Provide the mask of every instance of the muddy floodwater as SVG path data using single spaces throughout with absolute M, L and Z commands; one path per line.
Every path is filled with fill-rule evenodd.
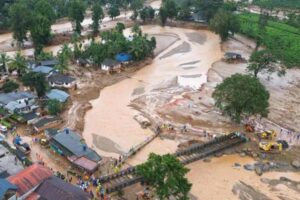
M 201 82 L 206 82 L 206 74 L 212 63 L 220 59 L 222 56 L 219 37 L 211 32 L 202 30 L 198 31 L 186 29 L 155 26 L 146 26 L 142 27 L 143 31 L 156 37 L 157 41 L 157 48 L 155 52 L 157 55 L 151 64 L 138 71 L 135 75 L 102 90 L 98 99 L 91 101 L 93 108 L 85 115 L 85 125 L 83 135 L 88 145 L 92 146 L 102 155 L 116 157 L 121 153 L 125 153 L 152 135 L 154 133 L 148 129 L 142 129 L 138 123 L 134 120 L 134 116 L 140 113 L 129 106 L 131 100 L 161 86 L 180 75 L 202 75 Z M 162 140 L 155 140 L 155 152 L 166 153 L 176 149 L 177 141 L 165 142 Z M 132 161 L 133 163 L 140 162 L 147 158 L 147 155 L 138 157 L 138 161 Z M 145 150 L 146 153 L 152 150 Z M 189 67 L 187 71 L 186 67 Z
M 248 171 L 243 168 L 243 165 L 248 164 L 252 164 L 256 161 L 248 157 L 241 157 L 237 155 L 232 155 L 228 156 L 224 156 L 220 158 L 214 158 L 209 162 L 198 161 L 187 166 L 190 170 L 187 176 L 189 180 L 193 185 L 191 191 L 192 195 L 198 199 L 213 200 L 239 200 L 237 199 L 246 200 L 280 200 L 284 199 L 289 200 L 299 200 L 299 194 L 300 190 L 299 186 L 300 180 L 300 174 L 293 172 L 270 172 L 266 173 L 261 176 L 257 176 L 254 171 Z

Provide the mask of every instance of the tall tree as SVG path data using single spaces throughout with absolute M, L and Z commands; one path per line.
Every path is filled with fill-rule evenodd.
M 259 51 L 254 51 L 251 56 L 250 59 L 250 63 L 247 68 L 247 69 L 251 74 L 252 72 L 254 76 L 257 77 L 258 73 L 263 72 L 269 73 L 269 74 L 274 72 L 277 71 L 279 76 L 283 75 L 285 74 L 285 70 L 274 63 L 276 61 L 272 54 L 267 50 L 261 50 Z
M 245 116 L 246 117 L 253 115 L 258 114 L 264 117 L 268 116 L 268 112 L 269 102 L 268 103 L 269 96 L 269 92 L 265 88 L 259 81 L 258 79 L 249 75 L 235 74 L 230 77 L 225 79 L 222 83 L 218 85 L 212 95 L 215 101 L 215 106 L 221 110 L 225 114 L 231 117 L 234 121 L 239 122 L 241 121 L 241 117 Z
M 57 58 L 58 56 L 58 63 L 59 61 L 58 65 L 55 66 L 55 70 L 56 69 L 61 73 L 66 73 L 69 69 L 68 65 L 70 57 L 71 57 L 72 52 L 70 48 L 69 48 L 67 44 L 64 44 L 61 48 L 59 52 L 58 53 Z
M 118 33 L 123 33 L 123 32 L 125 29 L 125 25 L 122 23 L 118 22 L 115 27 L 116 31 L 120 32 Z
M 100 3 L 99 2 L 95 2 L 93 5 L 92 10 L 93 14 L 92 15 L 92 19 L 93 21 L 92 26 L 93 34 L 95 35 L 99 33 L 99 29 L 100 27 L 99 23 L 101 23 L 101 22 L 104 17 L 104 13 Z
M 176 17 L 177 17 L 178 13 L 178 9 L 176 4 L 174 0 L 163 0 L 162 5 L 162 6 L 165 10 L 167 14 L 167 17 L 172 20 L 173 19 Z
M 194 4 L 197 11 L 200 11 L 205 19 L 209 22 L 211 18 L 215 15 L 218 10 L 223 4 L 223 0 L 194 0 Z
M 1 89 L 3 92 L 7 93 L 12 92 L 18 89 L 19 88 L 19 84 L 12 80 L 7 80 L 3 85 Z
M 29 29 L 30 21 L 30 17 L 31 13 L 29 11 L 25 2 L 26 1 L 18 1 L 12 5 L 9 11 L 11 26 L 12 32 L 13 30 L 13 36 L 16 41 L 17 39 L 18 46 L 20 47 L 27 38 L 26 34 Z
M 233 35 L 239 30 L 240 26 L 238 19 L 234 15 L 229 12 L 222 9 L 219 9 L 215 16 L 210 20 L 210 26 L 213 31 L 219 35 L 222 41 L 224 41 L 228 39 L 230 33 Z
M 167 12 L 165 8 L 161 7 L 159 10 L 159 15 L 162 27 L 163 26 L 165 26 L 168 16 Z
M 120 11 L 118 5 L 116 4 L 112 4 L 109 9 L 108 12 L 108 13 L 112 20 L 114 20 L 114 18 L 120 15 Z
M 26 74 L 22 77 L 22 82 L 24 86 L 30 87 L 30 88 L 35 90 L 38 96 L 39 97 L 43 97 L 46 93 L 49 87 L 48 82 L 47 82 L 44 74 L 40 73 L 32 72 L 30 72 Z
M 71 0 L 69 4 L 69 17 L 71 21 L 75 22 L 75 27 L 74 31 L 80 35 L 81 33 L 82 28 L 81 23 L 84 19 L 85 9 L 86 9 L 84 4 L 83 1 L 79 0 Z
M 12 60 L 9 64 L 9 68 L 11 71 L 16 70 L 17 70 L 18 74 L 18 76 L 22 76 L 22 74 L 26 72 L 27 68 L 26 64 L 26 60 L 24 56 L 23 57 L 19 51 L 18 51 Z
M 185 168 L 183 164 L 173 156 L 169 154 L 161 156 L 151 153 L 148 159 L 145 163 L 138 166 L 137 169 L 137 173 L 143 177 L 155 190 L 157 195 L 158 195 L 159 199 L 168 199 L 171 197 L 175 197 L 175 199 L 188 200 L 188 194 L 190 190 L 192 185 L 188 181 L 186 177 L 185 177 L 189 169 Z

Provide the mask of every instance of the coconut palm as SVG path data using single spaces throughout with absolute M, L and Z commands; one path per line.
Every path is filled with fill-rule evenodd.
M 4 70 L 2 71 L 7 72 L 8 71 L 7 68 L 7 64 L 10 60 L 9 56 L 6 55 L 8 54 L 2 53 L 0 56 L 0 64 L 2 69 L 0 70 Z
M 22 76 L 22 74 L 26 72 L 27 67 L 26 65 L 26 61 L 25 57 L 21 55 L 20 51 L 18 51 L 12 60 L 9 64 L 9 68 L 11 71 L 16 70 L 17 70 L 18 74 L 18 76 Z

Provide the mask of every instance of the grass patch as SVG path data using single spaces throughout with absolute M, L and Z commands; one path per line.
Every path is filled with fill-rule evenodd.
M 285 24 L 285 23 L 272 20 L 269 20 L 266 28 L 266 32 L 263 38 L 263 43 L 273 54 L 277 59 L 282 61 L 287 67 L 300 67 L 300 31 L 298 28 Z M 252 38 L 256 38 L 258 34 L 258 24 L 259 16 L 256 14 L 247 13 L 243 13 L 238 15 L 240 21 L 241 27 L 240 32 Z

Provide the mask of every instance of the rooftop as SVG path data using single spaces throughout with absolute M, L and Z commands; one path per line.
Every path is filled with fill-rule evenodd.
M 0 145 L 0 177 L 2 178 L 6 178 L 11 175 L 14 175 L 23 170 L 23 167 L 20 161 L 18 161 L 15 165 L 15 155 L 9 152 L 9 150 L 1 144 Z
M 51 68 L 53 67 L 43 66 L 38 66 L 36 67 L 31 71 L 39 73 L 48 74 L 55 69 Z
M 30 99 L 35 97 L 32 93 L 28 92 L 12 92 L 8 93 L 0 93 L 0 103 L 5 105 L 12 101 L 15 101 L 23 99 L 28 98 Z
M 61 120 L 60 119 L 60 118 L 56 116 L 46 116 L 44 117 L 43 117 L 38 120 L 34 123 L 33 124 L 34 127 L 39 128 L 43 127 L 44 126 L 49 123 L 57 121 Z
M 115 59 L 120 62 L 126 62 L 132 60 L 132 56 L 130 54 L 126 53 L 120 53 L 116 55 Z
M 69 94 L 62 90 L 55 89 L 51 89 L 46 95 L 49 99 L 54 100 L 54 99 L 59 101 L 63 103 L 64 102 L 66 102 L 69 97 Z
M 18 187 L 17 193 L 21 196 L 23 195 L 41 183 L 46 179 L 51 176 L 52 176 L 52 172 L 50 169 L 39 164 L 34 164 L 13 176 L 8 177 L 8 181 Z
M 115 66 L 119 64 L 121 64 L 117 61 L 112 59 L 104 59 L 104 62 L 103 60 L 102 65 L 105 65 L 111 67 Z
M 52 74 L 48 77 L 48 81 L 51 82 L 58 83 L 56 82 L 61 83 L 71 83 L 76 80 L 75 78 L 67 75 L 65 75 L 58 73 L 54 73 Z
M 40 62 L 39 64 L 44 66 L 48 66 L 52 67 L 58 64 L 59 64 L 58 60 L 52 59 L 54 60 L 45 60 Z
M 78 187 L 64 181 L 57 177 L 53 176 L 52 176 L 44 180 L 44 181 L 34 192 L 38 194 L 40 198 L 45 199 L 66 200 L 70 199 L 82 200 L 86 200 L 90 199 L 90 198 L 89 194 L 85 192 Z
M 102 159 L 95 151 L 86 146 L 87 145 L 83 143 L 83 139 L 76 133 L 70 130 L 66 129 L 63 131 L 61 131 L 53 137 L 53 140 L 57 142 L 59 144 L 78 157 L 84 156 L 93 161 L 98 162 Z
M 4 196 L 8 190 L 15 190 L 15 191 L 17 190 L 17 186 L 14 185 L 9 182 L 5 179 L 0 179 L 0 199 L 4 199 Z

